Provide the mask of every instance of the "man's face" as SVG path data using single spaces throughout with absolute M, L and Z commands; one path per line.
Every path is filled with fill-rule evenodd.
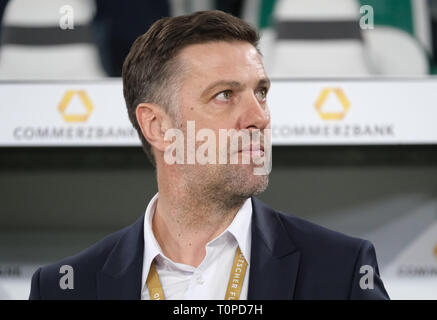
M 178 123 L 187 140 L 187 121 L 194 121 L 196 134 L 202 128 L 211 129 L 215 134 L 217 163 L 203 165 L 198 163 L 182 165 L 182 171 L 188 187 L 196 189 L 198 187 L 205 192 L 222 194 L 225 201 L 229 197 L 244 198 L 264 191 L 268 183 L 268 174 L 262 175 L 254 175 L 254 168 L 263 166 L 255 163 L 253 158 L 258 156 L 256 152 L 242 151 L 243 143 L 238 145 L 238 150 L 233 153 L 230 149 L 231 142 L 229 138 L 226 146 L 220 145 L 219 136 L 219 129 L 233 129 L 239 132 L 244 131 L 248 132 L 261 131 L 261 146 L 264 129 L 270 128 L 270 114 L 266 102 L 266 97 L 270 84 L 258 52 L 250 43 L 240 41 L 230 42 L 219 41 L 203 44 L 191 45 L 183 49 L 179 56 L 184 72 L 180 85 L 178 100 L 179 104 Z M 228 156 L 226 164 L 218 164 L 219 152 L 223 152 L 223 147 Z M 230 164 L 230 154 L 238 155 L 238 164 Z M 250 158 L 250 163 L 243 164 L 243 155 Z M 196 148 L 203 143 L 202 141 L 196 141 Z

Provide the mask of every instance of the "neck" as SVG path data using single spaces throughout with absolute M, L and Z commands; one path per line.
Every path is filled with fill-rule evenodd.
M 152 227 L 154 235 L 164 254 L 174 262 L 181 263 L 197 267 L 203 260 L 206 254 L 206 244 L 221 234 L 232 222 L 235 216 L 245 199 L 223 203 L 206 195 L 193 195 L 188 192 L 182 192 L 179 190 L 188 190 L 185 188 L 175 188 L 174 183 L 167 186 L 160 185 L 159 190 L 159 196 L 152 223 Z M 229 203 L 234 204 L 229 207 Z

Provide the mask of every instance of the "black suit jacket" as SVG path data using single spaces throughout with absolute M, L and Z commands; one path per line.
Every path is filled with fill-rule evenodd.
M 374 247 L 369 241 L 351 237 L 329 230 L 299 218 L 281 213 L 271 208 L 252 196 L 253 217 L 252 224 L 252 237 L 248 295 L 248 299 L 389 299 L 388 295 L 380 278 Z M 144 215 L 133 224 L 108 236 L 91 247 L 78 254 L 51 265 L 40 268 L 33 275 L 30 295 L 30 299 L 140 299 L 144 243 L 143 236 Z M 60 269 L 62 265 L 70 265 L 74 271 L 74 289 L 61 289 L 59 282 L 62 275 Z M 374 271 L 374 289 L 361 289 L 360 278 L 366 274 L 359 273 L 362 265 L 370 265 Z

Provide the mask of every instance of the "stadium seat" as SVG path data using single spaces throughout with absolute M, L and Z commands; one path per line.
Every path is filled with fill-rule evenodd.
M 355 76 L 371 74 L 366 59 L 366 54 L 362 36 L 359 26 L 359 4 L 354 0 L 335 0 L 331 1 L 317 0 L 281 0 L 276 3 L 274 14 L 274 32 L 272 49 L 269 53 L 269 65 L 271 77 L 310 76 L 323 76 L 327 75 L 344 76 Z
M 90 24 L 94 14 L 93 1 L 85 0 L 72 0 L 67 3 L 73 8 L 74 29 L 60 29 L 60 20 L 63 14 L 60 10 L 66 3 L 61 0 L 32 1 L 24 0 L 14 0 L 9 2 L 5 10 L 2 26 L 2 40 L 0 48 L 0 79 L 36 79 L 40 80 L 47 79 L 92 79 L 101 78 L 105 76 L 101 66 L 97 50 L 93 40 L 93 36 Z
M 266 69 L 273 78 L 305 77 L 322 77 L 326 76 L 349 77 L 377 75 L 422 75 L 428 73 L 428 63 L 425 49 L 417 39 L 403 30 L 394 27 L 375 25 L 374 29 L 363 30 L 360 26 L 360 2 L 356 0 L 277 0 L 273 12 L 273 22 L 271 27 L 262 30 L 261 49 L 264 53 Z M 420 10 L 420 6 L 414 6 L 414 12 L 425 12 Z

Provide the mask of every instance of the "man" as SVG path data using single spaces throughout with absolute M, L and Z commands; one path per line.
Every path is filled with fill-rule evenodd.
M 132 225 L 113 234 L 75 256 L 37 270 L 32 279 L 30 299 L 388 299 L 387 293 L 380 278 L 374 248 L 370 242 L 336 233 L 295 217 L 277 212 L 253 196 L 263 191 L 268 185 L 268 168 L 262 175 L 255 171 L 268 160 L 270 116 L 266 101 L 270 84 L 257 49 L 258 35 L 249 25 L 237 18 L 219 11 L 206 11 L 178 17 L 161 19 L 135 41 L 123 66 L 124 94 L 130 119 L 139 133 L 144 148 L 157 170 L 158 192 L 147 207 L 145 215 Z M 222 130 L 227 131 L 226 143 L 239 132 L 246 132 L 254 140 L 238 140 L 237 149 L 220 144 Z M 74 288 L 68 288 L 61 278 L 60 268 L 66 265 L 74 271 Z M 208 161 L 202 162 L 201 146 L 208 140 Z M 182 133 L 182 156 L 177 154 L 180 150 L 177 132 Z M 217 163 L 216 159 L 224 154 L 227 161 Z M 188 147 L 194 131 L 194 148 Z

